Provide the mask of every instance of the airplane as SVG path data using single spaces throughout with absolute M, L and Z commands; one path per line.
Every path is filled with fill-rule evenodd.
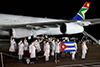
M 4 14 L 0 14 L 0 35 L 5 35 L 9 36 L 11 33 L 13 36 L 13 38 L 22 38 L 26 37 L 35 36 L 43 34 L 50 35 L 56 35 L 71 34 L 83 33 L 88 36 L 90 35 L 88 34 L 84 31 L 84 26 L 95 25 L 93 24 L 98 24 L 98 21 L 100 21 L 100 19 L 89 19 L 85 20 L 85 14 L 88 10 L 90 6 L 91 2 L 86 2 L 79 11 L 74 18 L 73 18 L 69 20 L 54 19 L 48 18 L 32 17 L 26 16 L 16 15 Z M 90 36 L 94 41 L 99 42 L 96 39 L 91 36 Z

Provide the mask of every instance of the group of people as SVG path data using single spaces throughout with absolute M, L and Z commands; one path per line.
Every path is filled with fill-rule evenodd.
M 30 59 L 30 63 L 33 64 L 34 64 L 34 58 L 38 59 L 38 52 L 40 52 L 41 51 L 40 42 L 44 41 L 43 42 L 43 49 L 46 63 L 49 62 L 50 53 L 50 49 L 53 48 L 52 49 L 51 55 L 56 57 L 54 57 L 56 63 L 61 61 L 59 59 L 60 47 L 60 43 L 59 39 L 56 39 L 56 42 L 54 38 L 49 38 L 51 39 L 46 38 L 45 40 L 40 40 L 38 39 L 39 40 L 35 39 L 37 40 L 33 41 L 29 47 Z M 50 41 L 51 43 L 51 48 L 50 47 Z
M 18 49 L 19 61 L 21 61 L 23 57 L 23 55 L 27 57 L 29 54 L 30 56 L 30 64 L 34 64 L 34 59 L 35 57 L 37 61 L 38 59 L 38 55 L 41 50 L 41 48 L 40 43 L 43 42 L 43 49 L 46 63 L 49 62 L 50 52 L 53 57 L 54 55 L 54 59 L 55 63 L 56 63 L 60 62 L 59 58 L 60 48 L 60 40 L 58 39 L 53 38 L 55 37 L 52 37 L 48 38 L 44 38 L 46 39 L 42 38 L 42 40 L 38 39 L 37 38 L 34 42 L 33 40 L 29 46 L 29 44 L 26 38 L 24 38 L 24 41 L 20 40 L 20 42 L 18 44 Z M 16 47 L 17 47 L 16 43 L 14 39 L 14 37 L 13 39 L 11 35 L 10 45 L 11 43 L 9 50 L 11 55 L 14 55 Z M 87 48 L 88 49 L 86 45 L 86 44 L 85 40 L 82 44 L 82 59 L 85 59 L 85 56 L 87 52 Z M 77 44 L 74 40 L 75 49 L 76 47 L 75 51 L 71 52 L 72 56 L 72 60 L 76 60 L 75 57 L 75 56 L 77 49 Z M 51 48 L 51 53 L 50 51 Z
M 24 38 L 24 43 L 21 39 L 20 42 L 18 44 L 18 49 L 19 61 L 21 61 L 24 54 L 25 57 L 28 56 L 28 50 L 29 44 L 26 38 Z M 17 46 L 16 42 L 14 38 L 13 39 L 11 35 L 10 45 L 9 52 L 10 50 L 10 55 L 14 56 L 16 48 L 17 48 Z

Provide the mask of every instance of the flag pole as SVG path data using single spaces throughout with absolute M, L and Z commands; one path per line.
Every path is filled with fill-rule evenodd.
M 1 59 L 2 67 L 4 67 L 3 60 L 3 56 L 1 51 Z

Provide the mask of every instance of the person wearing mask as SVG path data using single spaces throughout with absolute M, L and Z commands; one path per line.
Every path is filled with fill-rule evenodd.
M 72 60 L 75 61 L 76 59 L 75 60 L 75 55 L 77 51 L 77 44 L 75 40 L 74 39 L 75 51 L 71 52 L 72 54 Z
M 60 43 L 58 38 L 57 41 L 55 43 L 55 63 L 60 62 L 59 58 L 60 48 Z
M 82 60 L 85 60 L 85 57 L 88 49 L 86 43 L 86 41 L 83 41 L 82 46 Z
M 46 41 L 45 44 L 45 51 L 44 54 L 46 63 L 47 62 L 49 62 L 50 50 L 50 45 L 48 41 Z
M 40 51 L 41 51 L 40 44 L 41 41 L 38 39 L 36 39 L 34 43 L 34 45 L 36 49 L 36 60 L 38 60 L 38 56 Z
M 18 53 L 19 57 L 19 61 L 21 61 L 24 54 L 24 44 L 21 39 L 19 43 L 18 42 L 19 49 Z
M 10 55 L 13 55 L 14 57 L 16 47 L 17 47 L 16 43 L 13 37 L 10 41 L 10 45 L 11 44 L 9 49 L 10 53 Z
M 29 56 L 28 51 L 29 43 L 28 43 L 26 38 L 24 38 L 24 57 L 28 57 Z
M 34 43 L 33 41 L 29 47 L 30 59 L 30 64 L 34 64 L 34 59 L 36 56 L 35 52 L 36 54 L 36 49 L 34 45 Z
M 46 41 L 48 41 L 47 37 L 43 43 L 43 50 L 45 53 L 46 45 Z
M 52 50 L 51 55 L 54 56 L 55 46 L 55 38 L 53 36 L 53 39 L 51 41 L 52 45 L 51 43 Z

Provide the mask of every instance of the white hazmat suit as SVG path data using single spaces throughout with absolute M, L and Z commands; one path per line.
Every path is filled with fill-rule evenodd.
M 72 53 L 72 60 L 75 60 L 75 56 L 77 49 L 77 45 L 75 41 L 74 43 L 75 47 L 75 51 L 73 52 Z
M 85 55 L 86 55 L 88 49 L 86 45 L 86 44 L 85 40 L 82 44 L 82 59 L 85 59 Z
M 51 40 L 52 46 L 51 44 L 52 50 L 51 55 L 54 56 L 55 46 L 55 40 Z
M 45 61 L 49 61 L 50 51 L 50 45 L 48 41 L 46 44 L 45 42 L 45 50 L 44 54 L 45 58 Z
M 32 43 L 29 47 L 30 58 L 35 58 L 36 56 L 35 51 L 36 49 L 34 45 L 33 44 L 35 43 Z
M 19 60 L 22 60 L 22 56 L 24 55 L 24 44 L 21 42 L 18 43 L 19 49 L 18 53 L 19 57 Z
M 9 50 L 11 52 L 15 52 L 15 50 L 16 46 L 17 46 L 15 41 L 14 40 L 10 40 L 11 42 L 11 44 Z

